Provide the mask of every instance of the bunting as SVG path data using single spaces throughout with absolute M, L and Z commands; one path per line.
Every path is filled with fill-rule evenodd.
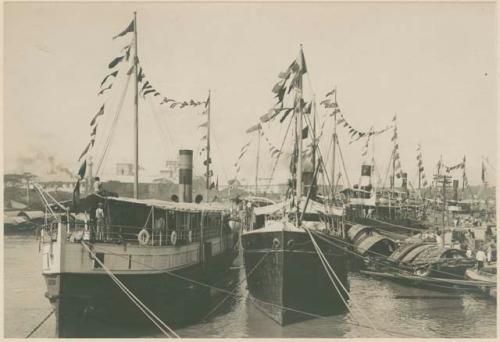
M 246 130 L 246 133 L 251 133 L 255 131 L 261 130 L 262 129 L 262 125 L 259 123 L 257 124 L 252 126 Z
M 207 108 L 210 100 L 210 95 L 206 101 L 197 101 L 191 98 L 191 99 L 184 101 L 178 101 L 174 99 L 164 96 L 153 86 L 151 82 L 147 79 L 142 67 L 140 67 L 138 75 L 138 82 L 142 85 L 139 93 L 144 98 L 149 95 L 153 97 L 160 97 L 161 99 L 158 105 L 164 105 L 171 109 L 181 109 L 187 107 L 197 107 L 203 105 Z
M 419 143 L 417 146 L 417 163 L 421 181 L 422 181 L 422 186 L 425 188 L 428 184 L 426 177 L 424 168 L 423 163 L 423 158 L 421 150 L 421 146 Z
M 135 20 L 132 20 L 125 30 L 122 31 L 112 38 L 114 41 L 117 38 L 124 36 L 129 33 L 134 32 L 135 22 Z
M 446 166 L 445 169 L 447 173 L 448 173 L 454 170 L 460 169 L 464 170 L 465 168 L 465 162 L 466 160 L 464 155 L 463 161 L 452 166 Z
M 397 132 L 396 117 L 395 115 L 392 121 L 393 121 L 393 136 L 390 140 L 394 142 L 393 159 L 394 157 L 394 171 L 396 174 L 396 178 L 401 178 L 403 174 L 400 158 L 399 151 L 399 145 L 397 141 L 397 136 L 398 138 Z
M 367 132 L 360 131 L 352 126 L 345 118 L 341 112 L 337 119 L 337 125 L 341 125 L 347 129 L 351 139 L 350 144 L 364 137 L 376 136 L 384 133 L 390 129 L 394 125 L 388 125 L 384 128 L 379 130 L 375 130 L 372 128 Z M 392 142 L 396 139 L 393 137 Z M 395 133 L 395 134 L 397 138 L 397 133 Z
M 251 143 L 252 139 L 253 136 L 251 136 L 248 142 L 241 147 L 240 152 L 240 153 L 237 160 L 234 165 L 235 169 L 235 175 L 234 179 L 237 179 L 237 176 L 241 168 L 241 160 L 246 153 Z

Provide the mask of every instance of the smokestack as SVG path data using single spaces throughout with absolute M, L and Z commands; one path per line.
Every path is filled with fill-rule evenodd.
M 361 189 L 363 189 L 369 191 L 368 189 L 372 190 L 371 189 L 371 181 L 372 169 L 372 165 L 368 165 L 364 164 L 361 167 L 361 178 L 360 183 Z
M 192 203 L 192 179 L 193 157 L 193 150 L 179 150 L 179 199 L 181 202 L 185 202 Z
M 454 192 L 453 195 L 453 199 L 456 201 L 458 201 L 458 193 L 459 181 L 457 180 L 453 180 L 453 188 Z

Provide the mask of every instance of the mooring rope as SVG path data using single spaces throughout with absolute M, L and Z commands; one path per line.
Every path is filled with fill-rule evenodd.
M 349 250 L 344 248 L 346 247 L 336 243 L 323 237 L 317 233 L 314 234 L 326 242 L 343 249 L 344 251 L 359 257 L 363 257 L 360 254 Z M 370 260 L 374 263 L 382 265 L 392 269 L 396 270 L 397 272 L 408 271 L 397 266 L 390 265 L 377 260 Z M 459 277 L 458 275 L 439 270 L 433 270 L 434 272 L 453 276 L 454 277 Z M 411 276 L 426 280 L 428 278 L 424 276 L 414 275 Z M 455 287 L 448 287 L 436 285 L 432 285 L 434 286 L 457 290 Z M 382 254 L 375 252 L 370 251 L 370 253 L 377 254 L 382 256 L 387 259 L 387 257 Z M 329 236 L 333 239 L 337 239 L 334 236 Z M 344 243 L 349 244 L 349 243 L 341 241 Z M 481 286 L 479 285 L 472 285 L 475 286 Z
M 171 337 L 166 330 L 170 331 L 175 337 L 180 338 L 176 333 L 157 316 L 143 303 L 112 273 L 104 264 L 101 260 L 99 260 L 86 244 L 83 241 L 82 244 L 92 256 L 94 260 L 98 262 L 99 264 L 106 272 L 110 277 L 127 296 L 145 315 L 149 319 L 159 328 L 162 333 L 168 337 Z M 155 318 L 156 320 L 152 319 Z
M 231 296 L 237 291 L 240 285 L 248 279 L 263 261 L 269 254 L 272 251 L 268 251 L 267 253 L 263 255 L 261 259 L 258 262 L 252 269 L 235 287 L 229 294 L 227 294 L 225 298 L 207 314 L 203 317 L 202 321 L 204 321 L 214 312 Z
M 163 271 L 167 275 L 173 276 L 186 281 L 218 291 L 224 293 L 231 294 L 231 291 L 185 277 L 165 270 L 161 270 L 136 260 L 132 260 L 132 264 L 133 263 L 147 267 L 152 270 L 159 271 Z M 281 309 L 302 314 L 313 318 L 324 319 L 329 319 L 329 317 L 324 316 L 300 310 L 284 306 L 269 302 L 253 297 L 253 300 L 265 304 Z M 401 332 L 397 332 L 389 330 L 390 329 L 379 328 L 379 330 L 391 334 L 412 337 L 418 337 L 418 336 Z M 372 327 L 367 325 L 362 324 L 358 322 L 345 322 L 349 324 L 356 326 L 368 328 L 372 329 Z M 242 298 L 246 298 L 243 294 L 233 293 L 233 296 Z M 96 251 L 98 249 L 104 252 L 108 252 L 105 248 L 96 247 Z M 115 254 L 118 256 L 124 258 L 129 258 L 124 255 Z
M 308 234 L 320 259 L 327 274 L 338 293 L 340 297 L 346 306 L 347 309 L 352 313 L 351 309 L 340 291 L 331 276 L 330 271 L 346 294 L 346 296 L 350 299 L 354 306 L 364 317 L 369 323 L 375 331 L 380 332 L 375 325 L 370 319 L 357 305 L 350 297 L 348 290 L 344 286 L 340 280 L 336 273 L 331 266 L 313 236 L 311 232 L 308 228 L 304 228 Z
M 25 338 L 29 338 L 42 326 L 55 311 L 57 309 L 53 309 L 40 323 L 36 326 L 31 331 Z

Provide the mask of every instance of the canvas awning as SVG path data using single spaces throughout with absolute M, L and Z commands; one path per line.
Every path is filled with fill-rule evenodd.
M 103 203 L 107 201 L 117 203 L 134 204 L 161 209 L 166 209 L 183 211 L 202 212 L 219 212 L 229 210 L 229 206 L 217 202 L 209 203 L 204 202 L 200 203 L 192 203 L 176 202 L 153 199 L 138 199 L 123 197 L 104 197 L 96 194 L 92 194 L 81 200 L 81 203 L 85 206 L 96 207 L 98 203 Z
M 344 212 L 343 207 L 329 206 L 312 200 L 308 200 L 307 209 L 305 214 L 322 214 L 327 215 L 342 216 Z M 270 215 L 285 209 L 288 212 L 292 211 L 291 204 L 291 200 L 285 201 L 274 204 L 253 209 L 255 214 L 256 215 Z M 303 211 L 306 202 L 306 198 L 303 198 L 301 202 L 301 212 Z

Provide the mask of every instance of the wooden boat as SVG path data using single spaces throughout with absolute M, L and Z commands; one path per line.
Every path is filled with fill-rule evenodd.
M 479 270 L 475 268 L 471 268 L 466 271 L 466 278 L 472 280 L 476 281 L 485 282 L 490 284 L 493 286 L 486 286 L 480 287 L 483 292 L 488 296 L 496 299 L 497 295 L 497 286 L 496 288 L 497 280 L 497 272 L 496 263 L 485 266 Z
M 352 245 L 354 254 L 356 256 L 354 265 L 362 269 L 376 260 L 383 262 L 394 252 L 397 247 L 397 244 L 395 240 L 387 236 L 380 234 L 373 227 L 361 225 L 355 225 L 348 228 L 347 233 L 349 241 Z

